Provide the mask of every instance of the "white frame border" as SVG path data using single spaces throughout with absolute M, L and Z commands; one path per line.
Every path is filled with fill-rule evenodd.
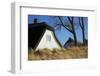
M 76 7 L 68 6 L 68 8 L 63 8 L 51 7 L 47 7 L 42 5 L 38 5 L 38 6 L 31 3 L 21 3 L 15 2 L 11 4 L 11 72 L 15 73 L 19 73 L 23 72 L 21 69 L 21 60 L 20 55 L 21 57 L 21 50 L 20 52 L 21 48 L 20 49 L 21 45 L 21 25 L 20 27 L 21 23 L 21 20 L 20 15 L 21 17 L 20 12 L 21 14 L 21 9 L 22 7 L 37 8 L 53 9 L 68 10 L 73 10 L 77 11 L 75 10 L 80 11 L 90 11 L 95 13 L 96 15 L 96 8 L 90 7 L 86 8 L 88 7 Z M 96 17 L 95 20 L 96 22 Z

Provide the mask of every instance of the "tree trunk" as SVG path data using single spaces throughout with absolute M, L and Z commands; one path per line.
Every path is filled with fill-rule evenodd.
M 76 33 L 74 31 L 73 34 L 75 42 L 75 46 L 77 46 L 77 40 Z
M 84 18 L 82 16 L 82 31 L 83 37 L 82 35 L 83 39 L 83 45 L 85 45 L 85 36 L 84 25 Z
M 75 43 L 75 46 L 77 46 L 77 39 L 75 29 L 73 21 L 74 23 L 73 19 L 74 19 L 72 16 L 72 22 L 71 23 L 72 25 L 73 35 Z
M 85 45 L 85 37 L 84 30 L 82 28 L 83 38 L 83 45 Z

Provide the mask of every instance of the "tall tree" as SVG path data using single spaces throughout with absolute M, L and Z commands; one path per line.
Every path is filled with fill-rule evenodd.
M 85 37 L 84 24 L 84 17 L 79 17 L 79 24 L 81 28 L 82 32 L 83 44 L 84 46 L 85 44 Z
M 62 26 L 71 33 L 72 33 L 75 43 L 75 46 L 77 46 L 77 38 L 75 30 L 74 17 L 70 17 L 68 16 L 67 18 L 69 22 L 69 24 L 65 24 L 63 21 L 63 19 L 59 16 L 57 16 L 60 22 L 61 27 Z

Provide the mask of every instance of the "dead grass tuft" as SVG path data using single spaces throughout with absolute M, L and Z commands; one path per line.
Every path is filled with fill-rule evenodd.
M 85 47 L 81 46 L 82 47 L 75 47 L 63 48 L 59 49 L 55 48 L 52 50 L 51 50 L 47 48 L 36 50 L 30 49 L 28 53 L 28 60 L 32 61 L 33 60 L 49 60 L 62 59 L 70 59 L 83 58 L 87 58 L 88 56 L 88 49 L 85 45 Z

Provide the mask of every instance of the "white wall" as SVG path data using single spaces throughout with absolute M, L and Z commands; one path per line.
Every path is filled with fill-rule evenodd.
M 54 37 L 53 32 L 54 31 L 46 30 L 41 40 L 40 41 L 39 45 L 37 46 L 36 50 L 39 49 L 47 48 L 52 50 L 54 48 L 60 48 L 60 47 Z M 47 41 L 46 37 L 47 37 L 48 34 L 51 38 L 51 41 Z
M 97 17 L 98 21 L 98 25 L 100 25 L 100 0 L 1 0 L 0 3 L 0 76 L 12 76 L 14 75 L 8 72 L 8 71 L 10 68 L 10 56 L 11 50 L 10 52 L 11 48 L 10 49 L 11 45 L 11 39 L 10 41 L 11 31 L 10 33 L 11 29 L 11 16 L 10 9 L 11 11 L 10 4 L 11 2 L 16 1 L 25 2 L 23 1 L 28 2 L 32 2 L 38 5 L 52 6 L 63 7 L 67 7 L 67 5 L 78 6 L 97 6 L 98 10 L 98 16 L 97 14 L 98 19 Z M 97 49 L 98 51 L 96 59 L 97 63 L 96 65 L 98 66 L 99 70 L 94 70 L 92 69 L 94 68 L 90 68 L 93 70 L 87 70 L 85 68 L 83 69 L 76 69 L 70 70 L 70 69 L 66 71 L 67 70 L 60 72 L 44 73 L 36 74 L 38 73 L 32 74 L 27 75 L 29 74 L 27 74 L 21 75 L 24 76 L 31 76 L 31 75 L 34 76 L 32 75 L 37 76 L 100 76 L 100 50 L 100 26 L 96 26 L 98 27 L 98 39 L 97 37 L 98 41 L 97 39 L 98 42 L 94 45 L 97 45 Z M 19 76 L 18 74 L 17 76 Z

